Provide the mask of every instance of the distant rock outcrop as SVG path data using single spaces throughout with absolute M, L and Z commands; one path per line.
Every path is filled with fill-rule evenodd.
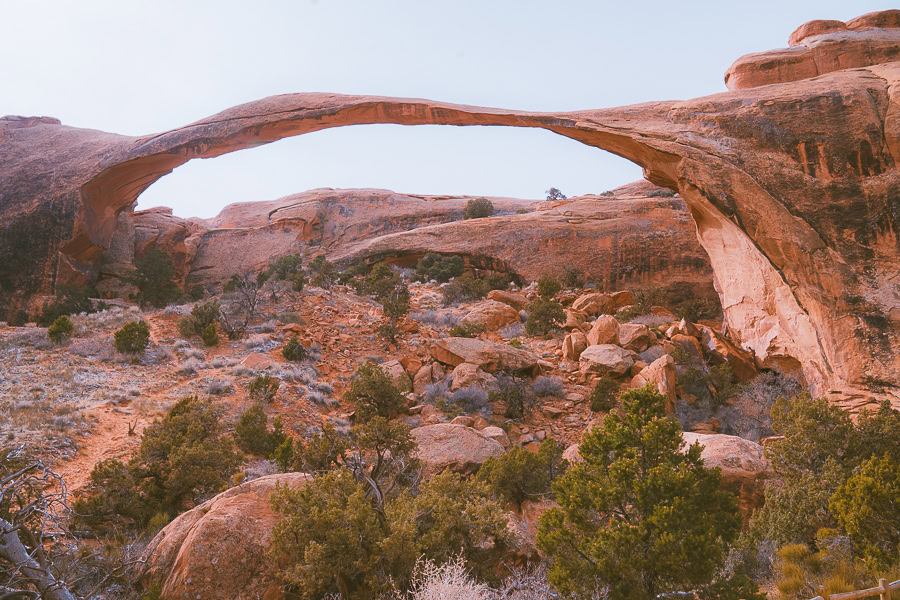
M 325 94 L 280 95 L 237 106 L 185 127 L 139 138 L 63 126 L 51 118 L 2 118 L 0 122 L 0 302 L 11 315 L 60 284 L 96 281 L 101 257 L 110 246 L 121 214 L 151 183 L 192 158 L 206 158 L 325 128 L 367 123 L 489 125 L 542 128 L 620 155 L 642 166 L 649 181 L 680 193 L 694 221 L 699 242 L 709 255 L 731 339 L 755 355 L 756 366 L 800 371 L 815 392 L 854 409 L 886 396 L 900 406 L 900 243 L 896 234 L 900 220 L 900 53 L 897 10 L 861 16 L 844 24 L 813 22 L 791 37 L 795 50 L 739 60 L 729 73 L 730 92 L 684 101 L 660 101 L 625 107 L 558 113 L 543 113 L 464 106 L 423 100 Z M 560 242 L 581 249 L 576 227 L 571 237 Z

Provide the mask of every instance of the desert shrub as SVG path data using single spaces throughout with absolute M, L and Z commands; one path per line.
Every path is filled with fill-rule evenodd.
M 59 316 L 66 315 L 70 316 L 82 313 L 92 313 L 107 308 L 101 301 L 96 308 L 89 298 L 94 290 L 87 288 L 79 288 L 67 286 L 58 286 L 55 299 L 50 303 L 43 306 L 41 314 L 37 317 L 37 324 L 41 326 L 46 327 L 53 323 Z
M 283 431 L 280 419 L 276 418 L 273 424 L 273 429 L 269 430 L 267 426 L 267 417 L 261 403 L 254 403 L 251 407 L 244 411 L 235 427 L 234 437 L 239 448 L 251 454 L 265 456 L 271 456 L 279 446 L 284 443 L 286 437 Z
M 362 365 L 357 369 L 349 388 L 344 395 L 344 400 L 355 407 L 356 417 L 360 422 L 365 422 L 376 416 L 389 418 L 403 411 L 406 407 L 407 401 L 388 376 L 375 364 L 370 362 Z
M 666 398 L 648 386 L 624 392 L 621 397 L 622 415 L 610 412 L 601 425 L 586 432 L 578 449 L 583 461 L 574 465 L 553 484 L 558 507 L 550 509 L 540 519 L 536 545 L 550 561 L 549 579 L 561 594 L 586 595 L 603 583 L 609 585 L 610 597 L 649 600 L 677 591 L 696 588 L 711 581 L 724 564 L 729 543 L 740 532 L 741 516 L 735 497 L 720 489 L 720 470 L 704 468 L 698 443 L 685 450 L 680 425 L 665 415 Z
M 562 305 L 557 302 L 542 297 L 536 299 L 527 306 L 528 318 L 525 324 L 525 333 L 532 336 L 546 335 L 558 327 L 565 322 L 565 313 Z
M 269 267 L 260 275 L 264 275 L 264 281 L 260 285 L 270 278 L 276 281 L 286 281 L 290 282 L 294 291 L 298 292 L 302 291 L 307 281 L 302 265 L 302 257 L 298 254 L 292 254 L 279 257 L 270 263 Z
M 591 410 L 595 412 L 608 411 L 615 407 L 619 390 L 619 385 L 613 379 L 605 375 L 597 379 L 589 397 Z
M 74 333 L 74 325 L 71 319 L 66 315 L 59 315 L 52 323 L 47 330 L 48 337 L 55 343 L 60 343 L 64 340 L 71 337 Z
M 776 552 L 775 565 L 776 571 L 775 586 L 784 600 L 801 600 L 818 595 L 820 586 L 824 587 L 827 594 L 837 594 L 861 588 L 867 583 L 861 572 L 854 564 L 847 539 L 833 536 L 833 530 L 822 529 L 818 538 L 819 549 L 812 548 L 802 543 L 786 544 Z
M 268 403 L 273 400 L 280 386 L 280 381 L 276 378 L 266 374 L 266 375 L 257 376 L 249 383 L 248 390 L 249 397 L 255 401 L 262 403 Z
M 334 285 L 338 280 L 339 276 L 338 272 L 334 264 L 327 260 L 324 255 L 319 255 L 310 263 L 309 268 L 312 275 L 311 282 L 314 285 L 326 290 L 331 291 Z
M 181 295 L 181 291 L 174 281 L 175 273 L 171 258 L 167 254 L 156 248 L 150 248 L 143 257 L 135 261 L 136 271 L 134 283 L 140 291 L 141 305 L 149 304 L 157 308 L 161 308 L 172 302 L 176 301 Z
M 488 458 L 479 469 L 477 478 L 488 485 L 496 497 L 505 502 L 512 502 L 520 506 L 525 500 L 539 500 L 552 494 L 551 483 L 566 470 L 567 464 L 562 458 L 563 447 L 550 438 L 546 438 L 541 444 L 538 452 L 532 452 L 521 447 L 514 446 L 501 455 Z
M 499 391 L 493 391 L 489 393 L 489 398 L 490 402 L 502 402 L 505 406 L 505 416 L 508 418 L 518 419 L 523 417 L 532 407 L 534 403 L 534 398 L 528 394 L 528 387 L 524 381 L 513 376 L 500 373 L 497 376 Z
M 378 333 L 391 342 L 395 342 L 398 331 L 397 322 L 410 311 L 410 296 L 407 284 L 400 277 L 395 275 L 390 281 L 390 285 L 381 288 L 375 298 L 382 304 L 382 309 L 387 321 L 378 328 Z
M 511 283 L 521 284 L 521 278 L 514 274 L 498 272 L 489 272 L 484 278 L 488 288 L 488 291 L 493 290 L 506 290 Z
M 467 201 L 464 212 L 464 219 L 484 218 L 489 217 L 494 214 L 495 209 L 491 201 L 485 198 L 478 198 L 476 199 L 471 199 Z
M 159 513 L 177 515 L 220 490 L 226 485 L 239 462 L 229 438 L 221 435 L 220 412 L 207 400 L 189 397 L 174 404 L 163 419 L 145 428 L 137 454 L 127 464 L 113 459 L 99 462 L 92 471 L 90 484 L 78 497 L 73 507 L 79 522 L 100 533 L 109 533 L 121 527 L 133 530 L 142 530 L 152 517 Z
M 409 589 L 404 593 L 396 589 L 391 600 L 492 600 L 498 597 L 497 593 L 487 585 L 477 581 L 472 576 L 462 556 L 457 556 L 449 561 L 439 565 L 431 561 L 420 559 L 416 561 L 410 580 Z
M 469 413 L 480 411 L 487 404 L 488 398 L 488 394 L 485 390 L 471 387 L 459 389 L 450 394 L 447 400 L 454 405 Z
M 217 331 L 215 323 L 211 323 L 211 324 L 204 328 L 201 335 L 201 339 L 206 346 L 213 346 L 218 345 L 219 340 Z
M 177 327 L 182 336 L 186 338 L 197 336 L 201 336 L 206 329 L 211 325 L 215 325 L 220 315 L 220 306 L 217 300 L 211 300 L 207 302 L 198 304 L 193 307 L 190 315 L 183 316 L 178 320 Z
M 671 189 L 659 187 L 652 190 L 647 193 L 647 197 L 674 197 L 677 193 Z
M 561 192 L 558 188 L 552 187 L 546 191 L 546 200 L 551 201 L 563 200 L 567 199 L 567 196 Z
M 295 334 L 282 346 L 282 354 L 284 358 L 290 361 L 297 362 L 304 360 L 307 354 L 307 349 L 299 340 Z
M 555 278 L 548 274 L 544 274 L 538 279 L 537 288 L 538 293 L 542 298 L 549 299 L 553 298 L 562 288 L 561 283 Z
M 513 338 L 508 341 L 509 345 L 515 348 L 521 348 L 523 344 L 522 343 L 518 338 Z
M 187 296 L 189 300 L 195 302 L 201 300 L 205 294 L 205 290 L 202 285 L 198 285 L 191 286 L 187 291 Z
M 149 342 L 149 328 L 146 322 L 142 321 L 135 321 L 125 325 L 114 334 L 114 342 L 116 350 L 122 353 L 136 356 L 144 352 Z
M 484 327 L 478 323 L 470 322 L 462 322 L 459 324 L 455 325 L 448 330 L 448 334 L 453 337 L 458 337 L 475 338 L 484 332 Z
M 577 267 L 569 265 L 564 267 L 563 274 L 560 281 L 563 287 L 567 289 L 580 288 L 584 286 L 585 280 L 585 274 L 583 270 Z
M 449 284 L 442 286 L 441 290 L 443 297 L 443 304 L 446 306 L 453 304 L 481 299 L 485 297 L 490 290 L 488 284 L 484 279 L 479 279 L 470 273 L 466 273 L 461 276 L 454 278 Z
M 229 394 L 234 391 L 233 382 L 229 379 L 211 379 L 207 385 L 207 393 L 211 395 L 218 395 Z
M 464 261 L 462 257 L 458 255 L 445 256 L 435 253 L 427 253 L 424 257 L 419 260 L 416 266 L 416 279 L 419 281 L 428 281 L 435 280 L 441 283 L 447 283 L 450 279 L 462 275 L 464 271 Z
M 634 302 L 628 307 L 617 312 L 616 317 L 620 322 L 628 322 L 637 317 L 651 313 L 651 308 L 663 303 L 665 299 L 665 295 L 662 289 L 656 288 L 642 288 L 633 291 Z
M 704 319 L 713 319 L 721 316 L 721 305 L 715 300 L 708 298 L 690 298 L 683 301 L 676 306 L 676 314 L 679 319 L 685 319 L 689 321 L 694 322 Z
M 443 399 L 449 398 L 450 394 L 449 386 L 445 380 L 441 380 L 432 384 L 426 384 L 424 389 L 425 391 L 425 401 L 433 405 L 438 399 L 444 398 Z
M 534 395 L 538 397 L 545 397 L 550 396 L 560 398 L 564 396 L 566 392 L 565 387 L 561 378 L 554 376 L 538 376 L 532 384 L 531 388 Z
M 257 273 L 249 272 L 233 275 L 223 287 L 224 292 L 223 303 L 220 307 L 219 322 L 230 339 L 237 339 L 245 334 L 251 321 L 258 313 L 259 303 L 261 299 L 261 290 L 273 273 L 268 269 Z

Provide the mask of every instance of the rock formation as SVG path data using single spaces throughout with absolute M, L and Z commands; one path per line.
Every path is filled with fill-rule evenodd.
M 97 260 L 111 244 L 119 215 L 154 181 L 192 158 L 208 157 L 330 127 L 370 123 L 535 126 L 617 154 L 642 165 L 649 181 L 679 192 L 696 224 L 698 239 L 710 257 L 731 338 L 755 353 L 758 366 L 801 371 L 814 390 L 852 408 L 886 395 L 900 405 L 900 308 L 897 275 L 900 265 L 897 231 L 900 211 L 900 64 L 897 60 L 898 10 L 866 15 L 843 25 L 813 22 L 792 37 L 797 49 L 770 54 L 768 59 L 740 59 L 730 71 L 729 92 L 686 101 L 653 102 L 626 107 L 558 113 L 540 113 L 454 105 L 424 100 L 314 94 L 281 95 L 241 105 L 187 126 L 150 136 L 131 137 L 67 127 L 49 118 L 5 118 L 0 121 L 0 284 L 8 311 L 20 308 L 27 299 L 63 283 L 78 283 L 94 278 Z M 808 66 L 788 67 L 783 61 L 796 57 Z M 816 71 L 802 56 L 810 52 Z

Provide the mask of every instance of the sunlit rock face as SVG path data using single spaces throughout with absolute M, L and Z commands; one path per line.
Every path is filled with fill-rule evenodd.
M 329 127 L 366 123 L 492 125 L 543 128 L 615 153 L 643 166 L 650 182 L 678 191 L 695 221 L 699 242 L 709 255 L 731 338 L 755 352 L 759 366 L 800 371 L 817 392 L 854 407 L 885 396 L 900 404 L 900 360 L 896 351 L 900 335 L 897 222 L 900 217 L 900 178 L 895 164 L 900 152 L 900 63 L 887 43 L 897 31 L 897 11 L 883 11 L 838 25 L 806 25 L 815 35 L 795 34 L 793 40 L 812 52 L 816 70 L 781 67 L 779 55 L 731 67 L 728 92 L 692 100 L 656 102 L 616 108 L 559 113 L 540 113 L 461 106 L 423 100 L 323 94 L 289 94 L 246 103 L 185 127 L 150 136 L 130 137 L 68 127 L 48 118 L 5 118 L 0 121 L 0 282 L 8 314 L 62 283 L 85 283 L 97 277 L 98 260 L 111 244 L 119 213 L 128 208 L 148 185 L 193 157 L 209 157 Z M 753 75 L 774 69 L 776 77 Z

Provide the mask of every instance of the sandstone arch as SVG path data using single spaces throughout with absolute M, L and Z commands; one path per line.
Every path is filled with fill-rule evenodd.
M 10 310 L 19 307 L 32 295 L 50 292 L 55 284 L 90 279 L 94 262 L 112 238 L 117 213 L 129 206 L 154 181 L 190 159 L 210 157 L 329 127 L 376 123 L 540 127 L 621 156 L 643 166 L 647 179 L 680 192 L 695 219 L 699 241 L 709 253 L 731 336 L 756 353 L 760 365 L 801 370 L 814 389 L 856 407 L 884 395 L 900 402 L 900 360 L 896 352 L 900 335 L 900 255 L 896 233 L 900 212 L 900 82 L 900 62 L 889 62 L 900 19 L 896 10 L 847 22 L 845 30 L 833 25 L 792 37 L 813 54 L 816 71 L 798 71 L 790 66 L 796 53 L 776 51 L 764 61 L 740 59 L 728 84 L 742 89 L 688 101 L 655 102 L 618 108 L 557 113 L 540 113 L 462 106 L 424 100 L 324 94 L 294 94 L 272 97 L 238 106 L 187 126 L 151 136 L 131 137 L 65 127 L 51 119 L 4 118 L 0 123 L 0 245 L 0 285 Z M 774 84 L 770 73 L 757 81 L 747 75 L 753 64 L 776 64 Z

